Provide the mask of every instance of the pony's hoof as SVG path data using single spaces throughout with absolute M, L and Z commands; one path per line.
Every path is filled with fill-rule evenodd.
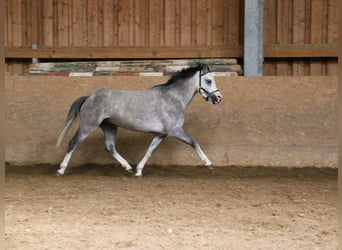
M 142 177 L 142 173 L 137 173 L 136 172 L 135 177 Z
M 207 168 L 209 170 L 214 170 L 215 169 L 214 165 L 208 165 Z
M 131 174 L 133 173 L 133 170 L 131 169 L 126 169 L 127 172 Z
M 57 170 L 56 175 L 58 177 L 63 177 L 65 175 L 61 173 Z

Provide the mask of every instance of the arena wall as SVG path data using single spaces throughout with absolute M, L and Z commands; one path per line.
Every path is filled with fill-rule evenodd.
M 246 166 L 303 167 L 308 166 L 337 168 L 337 77 L 326 76 L 316 77 L 216 77 L 217 84 L 224 96 L 222 103 L 216 106 L 203 100 L 198 94 L 187 110 L 185 130 L 198 141 L 213 163 L 217 166 Z M 64 120 L 72 102 L 81 95 L 88 95 L 93 91 L 102 87 L 108 87 L 122 89 L 134 89 L 147 87 L 164 82 L 168 77 L 46 77 L 6 76 L 6 161 L 7 165 L 58 164 L 63 158 L 68 142 L 76 128 L 76 123 L 70 130 L 61 147 L 55 148 L 58 127 Z M 201 165 L 200 159 L 192 148 L 172 138 L 167 138 L 151 158 L 147 164 L 172 165 Z M 70 167 L 89 163 L 115 165 L 119 164 L 104 150 L 104 141 L 101 131 L 96 131 L 75 151 Z M 144 154 L 152 138 L 151 134 L 119 130 L 117 145 L 118 151 L 133 165 L 137 164 Z

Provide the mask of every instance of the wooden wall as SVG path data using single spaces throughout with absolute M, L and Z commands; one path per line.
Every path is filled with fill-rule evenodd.
M 125 58 L 168 58 L 229 57 L 242 58 L 243 34 L 243 0 L 6 0 L 6 15 L 5 34 L 7 71 L 13 73 L 23 73 L 29 65 L 32 44 L 38 44 L 39 49 L 46 49 L 39 52 L 39 57 L 45 60 L 51 58 L 60 60 L 74 58 L 112 59 Z M 265 27 L 264 31 L 265 49 L 265 75 L 337 75 L 337 56 L 322 57 L 315 53 L 315 48 L 326 51 L 335 48 L 337 37 L 337 0 L 265 0 Z M 289 45 L 304 46 L 311 54 L 305 58 L 288 58 L 279 53 L 279 46 L 285 46 L 285 52 L 294 49 Z M 297 48 L 298 53 L 302 51 L 302 47 Z M 315 45 L 311 49 L 306 45 Z
M 203 149 L 216 166 L 261 166 L 284 167 L 337 167 L 338 154 L 337 149 L 337 98 L 338 76 L 300 77 L 280 77 L 216 77 L 217 84 L 224 96 L 224 100 L 218 105 L 213 105 L 199 96 L 195 97 L 187 111 L 187 117 L 184 129 L 202 145 Z M 113 77 L 109 76 L 81 77 L 38 77 L 6 76 L 6 126 L 10 128 L 6 132 L 6 162 L 10 165 L 26 165 L 59 164 L 63 157 L 69 141 L 75 132 L 77 125 L 71 128 L 61 147 L 55 149 L 57 129 L 64 120 L 72 102 L 80 95 L 86 95 L 102 87 L 121 89 L 147 88 L 165 81 L 169 77 Z M 193 148 L 168 137 L 147 164 L 189 166 L 200 165 L 201 161 Z M 86 164 L 117 164 L 113 158 L 103 150 L 104 140 L 102 131 L 98 130 L 82 143 L 71 160 L 71 166 Z M 143 133 L 138 133 L 121 129 L 118 134 L 117 146 L 120 153 L 131 163 L 137 164 L 144 154 L 154 135 Z
M 17 45 L 30 46 L 33 39 L 42 47 L 60 47 L 69 46 L 82 47 L 86 46 L 95 47 L 126 46 L 220 46 L 230 44 L 237 44 L 241 43 L 240 28 L 240 0 L 193 0 L 189 1 L 171 0 L 56 0 L 49 1 L 39 0 L 7 0 L 7 28 L 6 40 L 8 45 Z M 38 21 L 34 20 L 33 11 L 38 17 Z M 37 25 L 37 31 L 33 32 L 33 25 Z
M 291 44 L 300 46 L 304 44 L 319 45 L 327 45 L 327 49 L 331 45 L 337 46 L 337 15 L 338 11 L 337 6 L 337 0 L 265 0 L 264 21 L 264 41 L 265 45 L 284 44 Z M 337 75 L 337 57 L 333 58 L 322 58 L 306 58 L 278 59 L 272 58 L 266 59 L 264 70 L 264 75 Z M 318 52 L 312 49 L 312 53 Z

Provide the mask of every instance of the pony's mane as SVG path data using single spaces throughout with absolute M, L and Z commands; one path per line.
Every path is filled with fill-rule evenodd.
M 180 71 L 179 71 L 172 75 L 170 79 L 164 84 L 162 85 L 167 86 L 168 86 L 175 83 L 180 80 L 185 79 L 187 79 L 193 76 L 198 71 L 203 69 L 206 65 L 202 64 L 201 64 L 196 65 L 196 66 L 183 69 Z

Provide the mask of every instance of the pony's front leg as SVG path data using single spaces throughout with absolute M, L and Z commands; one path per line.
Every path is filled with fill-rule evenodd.
M 201 159 L 207 167 L 209 169 L 214 169 L 214 167 L 212 163 L 208 158 L 204 152 L 202 150 L 199 144 L 193 139 L 182 130 L 184 129 L 180 129 L 173 131 L 173 133 L 171 134 L 170 135 L 191 146 L 194 148 Z
M 145 156 L 143 158 L 139 163 L 137 167 L 136 173 L 135 176 L 142 176 L 142 171 L 146 163 L 151 156 L 152 154 L 155 150 L 160 144 L 164 139 L 167 136 L 165 135 L 159 135 L 154 137 L 149 147 L 146 152 Z

